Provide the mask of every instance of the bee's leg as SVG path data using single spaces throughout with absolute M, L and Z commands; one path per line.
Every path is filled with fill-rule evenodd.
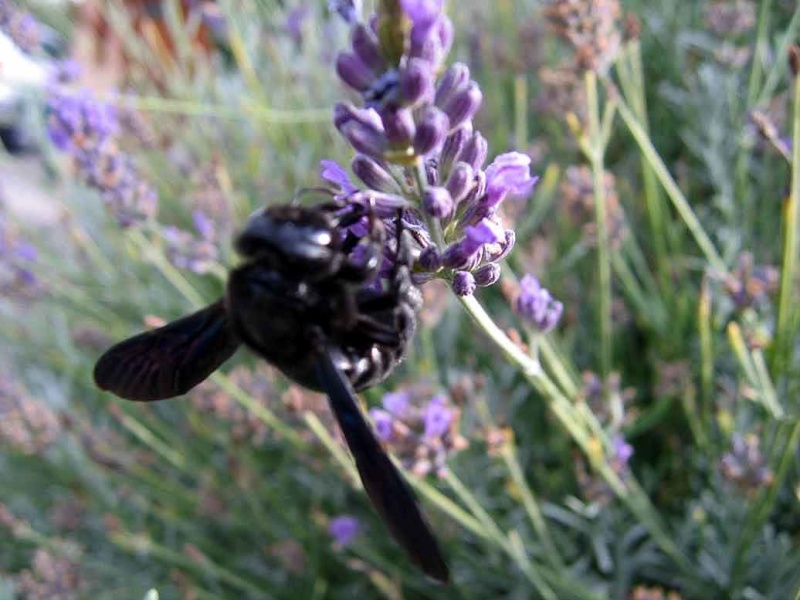
M 385 232 L 382 221 L 376 216 L 371 204 L 365 209 L 368 223 L 367 241 L 354 235 L 348 234 L 342 249 L 349 255 L 349 260 L 343 265 L 338 274 L 344 280 L 356 282 L 364 282 L 377 277 L 383 258 L 383 252 L 385 241 Z M 363 214 L 357 218 L 363 218 Z

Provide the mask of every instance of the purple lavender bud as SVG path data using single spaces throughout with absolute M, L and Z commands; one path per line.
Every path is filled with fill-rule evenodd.
M 439 148 L 443 142 L 449 127 L 449 121 L 446 115 L 440 110 L 433 106 L 428 106 L 423 111 L 418 124 L 416 133 L 414 137 L 413 144 L 416 154 L 423 156 Z
M 441 255 L 438 249 L 435 245 L 431 245 L 424 248 L 420 253 L 418 260 L 418 264 L 424 271 L 435 272 L 441 268 L 442 264 L 442 260 Z
M 457 159 L 467 141 L 472 137 L 472 129 L 471 124 L 466 124 L 451 132 L 446 138 L 440 154 L 439 163 L 439 168 L 442 173 L 448 173 L 452 165 Z
M 437 395 L 431 399 L 425 410 L 423 418 L 424 422 L 424 434 L 427 439 L 441 437 L 450 429 L 455 415 L 453 410 L 447 406 L 445 397 L 441 395 Z
M 442 60 L 451 49 L 454 38 L 454 28 L 452 20 L 444 14 L 439 20 L 436 26 L 436 34 L 438 42 L 438 47 L 441 57 L 435 64 L 440 64 Z
M 400 193 L 401 191 L 397 183 L 383 165 L 371 158 L 362 154 L 358 154 L 354 158 L 351 164 L 351 168 L 357 177 L 362 180 L 367 187 L 374 190 L 393 193 Z
M 466 87 L 470 80 L 470 70 L 464 63 L 454 63 L 443 75 L 436 88 L 434 103 L 441 107 L 447 101 L 448 101 L 456 90 L 460 90 Z
M 445 185 L 453 200 L 455 206 L 459 204 L 466 196 L 474 184 L 474 179 L 475 175 L 473 169 L 469 164 L 462 162 L 458 162 L 452 169 Z
M 452 214 L 453 208 L 453 201 L 449 193 L 444 187 L 432 186 L 425 189 L 423 196 L 422 203 L 424 210 L 430 215 L 436 218 L 444 218 Z
M 359 23 L 352 30 L 351 42 L 353 51 L 369 69 L 376 73 L 385 70 L 385 62 L 381 55 L 377 38 L 370 29 L 363 24 Z
M 435 74 L 429 63 L 419 58 L 411 58 L 400 72 L 399 77 L 399 82 L 402 100 L 405 105 L 412 108 L 421 103 L 429 101 L 433 95 Z
M 203 239 L 210 240 L 214 238 L 214 225 L 203 210 L 195 210 L 193 213 L 193 221 L 195 228 Z
M 387 138 L 393 147 L 406 147 L 414 137 L 416 128 L 412 112 L 409 109 L 402 108 L 394 110 L 387 110 L 381 115 Z
M 530 275 L 525 275 L 520 282 L 520 293 L 516 305 L 516 312 L 523 318 L 529 321 L 542 333 L 547 333 L 555 327 L 563 313 L 563 304 L 553 298 L 549 291 L 542 287 L 538 279 Z
M 340 78 L 348 85 L 352 88 L 360 92 L 366 91 L 374 81 L 375 77 L 373 73 L 369 68 L 359 57 L 354 54 L 345 52 L 340 52 L 336 61 L 336 71 Z
M 452 284 L 452 288 L 455 294 L 459 296 L 465 296 L 472 295 L 476 288 L 476 284 L 475 279 L 471 272 L 467 271 L 459 271 L 455 273 Z
M 373 423 L 377 435 L 380 440 L 386 442 L 390 441 L 392 437 L 394 426 L 394 420 L 391 414 L 385 410 L 375 408 L 369 409 L 369 414 Z
M 483 266 L 474 271 L 473 275 L 477 286 L 483 287 L 487 287 L 492 285 L 498 281 L 501 273 L 501 269 L 499 265 L 495 263 L 490 263 Z
M 410 408 L 411 396 L 410 392 L 406 391 L 399 391 L 397 392 L 389 392 L 384 395 L 382 399 L 382 405 L 388 412 L 397 417 L 403 417 L 407 415 Z
M 334 110 L 334 123 L 341 133 L 356 150 L 370 156 L 381 157 L 387 146 L 387 138 L 384 132 L 380 117 L 374 109 L 356 109 L 347 105 L 337 104 Z
M 469 164 L 474 170 L 478 170 L 482 168 L 488 154 L 488 143 L 484 136 L 479 132 L 474 132 L 464 145 L 458 157 L 459 161 Z
M 472 118 L 481 106 L 483 96 L 479 86 L 476 82 L 471 81 L 465 88 L 454 92 L 451 97 L 444 102 L 441 107 L 448 116 L 450 121 L 451 128 L 455 128 Z
M 360 532 L 361 526 L 357 518 L 349 515 L 340 515 L 331 520 L 328 527 L 328 531 L 337 546 L 344 547 L 352 543 Z
M 530 193 L 539 177 L 530 177 L 530 157 L 518 152 L 510 152 L 498 156 L 486 169 L 487 188 L 486 195 L 486 205 L 493 207 L 498 205 L 508 195 L 523 197 Z

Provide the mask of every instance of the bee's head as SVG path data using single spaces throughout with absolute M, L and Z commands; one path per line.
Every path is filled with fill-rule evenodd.
M 235 250 L 249 261 L 264 262 L 271 268 L 282 272 L 292 278 L 308 278 L 316 275 L 324 276 L 338 269 L 342 259 L 335 223 L 327 212 L 313 207 L 285 205 L 265 208 L 251 216 L 244 229 L 235 242 Z

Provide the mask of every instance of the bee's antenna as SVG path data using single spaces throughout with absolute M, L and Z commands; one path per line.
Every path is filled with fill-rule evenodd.
M 336 191 L 324 186 L 313 186 L 309 187 L 298 188 L 295 192 L 289 204 L 296 207 L 300 202 L 301 197 L 312 194 L 323 194 L 331 197 L 332 198 L 336 195 Z

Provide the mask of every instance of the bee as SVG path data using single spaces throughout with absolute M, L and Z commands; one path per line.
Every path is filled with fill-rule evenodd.
M 385 228 L 369 206 L 326 203 L 310 206 L 284 205 L 269 207 L 253 214 L 234 246 L 244 261 L 230 272 L 225 296 L 199 311 L 116 344 L 102 355 L 94 368 L 95 385 L 128 400 L 153 401 L 183 395 L 214 373 L 242 344 L 279 369 L 292 380 L 312 390 L 324 392 L 347 443 L 368 496 L 396 541 L 420 569 L 439 582 L 447 582 L 450 574 L 435 537 L 411 489 L 380 444 L 359 407 L 355 392 L 381 383 L 403 359 L 416 328 L 422 296 L 411 280 L 412 247 L 398 211 L 394 229 L 395 239 L 394 259 L 384 282 L 378 277 L 384 260 Z

